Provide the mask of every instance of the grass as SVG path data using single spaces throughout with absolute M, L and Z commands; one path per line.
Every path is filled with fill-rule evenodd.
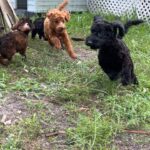
M 29 47 L 27 50 L 27 55 L 28 59 L 24 62 L 18 54 L 15 56 L 11 64 L 7 67 L 0 66 L 0 103 L 3 108 L 7 101 L 6 97 L 10 93 L 19 95 L 21 100 L 25 106 L 27 115 L 20 118 L 18 122 L 9 126 L 0 125 L 0 149 L 5 150 L 32 149 L 40 149 L 41 144 L 37 142 L 39 138 L 42 138 L 43 133 L 47 132 L 54 131 L 64 126 L 64 130 L 66 131 L 67 137 L 64 139 L 68 149 L 82 149 L 95 150 L 117 148 L 113 141 L 118 134 L 123 134 L 124 129 L 144 130 L 148 132 L 150 129 L 150 83 L 149 76 L 150 72 L 149 68 L 150 64 L 150 47 L 149 43 L 150 35 L 149 36 L 150 28 L 146 23 L 139 26 L 131 28 L 125 37 L 124 40 L 130 49 L 132 58 L 135 66 L 135 71 L 140 84 L 139 86 L 130 86 L 124 87 L 120 85 L 119 81 L 111 82 L 99 67 L 96 54 L 82 61 L 73 61 L 70 59 L 65 51 L 57 51 L 50 48 L 47 42 L 41 41 L 38 39 L 33 40 L 29 38 Z M 88 13 L 76 14 L 72 14 L 71 21 L 67 25 L 70 36 L 75 37 L 86 37 L 89 33 L 93 15 Z M 82 42 L 75 42 L 73 43 L 75 50 L 81 49 L 84 53 L 93 52 Z M 66 118 L 67 128 L 63 118 L 63 110 L 68 111 L 68 115 Z M 49 143 L 60 140 L 55 137 L 45 139 Z M 110 20 L 114 20 L 114 17 L 110 16 L 104 16 Z M 120 20 L 125 21 L 124 17 Z M 59 149 L 57 146 L 53 149 Z
M 69 139 L 73 140 L 69 142 L 73 142 L 77 143 L 77 147 L 81 149 L 102 149 L 107 148 L 108 144 L 112 143 L 111 142 L 111 137 L 118 131 L 119 127 L 120 126 L 116 126 L 116 124 L 111 119 L 107 117 L 103 117 L 103 114 L 95 110 L 93 110 L 89 116 L 82 114 L 79 115 L 77 122 L 77 127 L 73 129 L 73 128 L 68 129 L 68 133 Z

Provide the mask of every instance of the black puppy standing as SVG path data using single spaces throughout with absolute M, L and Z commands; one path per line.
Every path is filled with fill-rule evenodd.
M 138 84 L 138 81 L 136 76 L 134 72 L 134 68 L 132 60 L 130 56 L 130 53 L 128 48 L 121 38 L 123 37 L 128 30 L 129 27 L 133 25 L 137 25 L 143 22 L 144 21 L 140 20 L 128 21 L 124 26 L 122 23 L 118 22 L 110 23 L 106 21 L 105 21 L 100 17 L 95 15 L 94 19 L 93 24 L 91 28 L 91 34 L 90 36 L 86 38 L 86 45 L 90 46 L 92 50 L 93 49 L 99 49 L 98 60 L 99 60 L 99 64 L 103 70 L 108 76 L 111 80 L 116 80 L 121 77 L 121 81 L 122 85 L 137 84 Z
M 37 33 L 39 37 L 39 39 L 43 39 L 41 38 L 45 39 L 44 34 L 44 19 L 46 18 L 43 17 L 39 17 L 41 18 L 37 18 L 33 23 L 32 34 L 32 39 L 34 39 L 36 35 Z

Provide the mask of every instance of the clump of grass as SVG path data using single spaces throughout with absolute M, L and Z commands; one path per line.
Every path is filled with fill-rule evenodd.
M 78 86 L 73 85 L 69 87 L 69 85 L 67 88 L 63 87 L 65 88 L 61 88 L 59 89 L 57 94 L 59 99 L 61 99 L 65 101 L 77 101 L 75 102 L 80 101 L 82 101 L 88 99 L 89 93 L 89 89 L 90 88 L 83 86 L 76 85 Z
M 77 37 L 75 36 L 83 37 L 87 35 L 90 31 L 90 27 L 92 23 L 93 20 L 91 19 L 93 16 L 93 15 L 86 12 L 85 12 L 81 14 L 79 13 L 75 13 L 71 14 L 71 19 L 67 24 L 67 26 L 69 34 L 71 34 L 71 36 Z
M 0 138 L 4 140 L 2 140 L 0 149 L 3 150 L 19 150 L 24 149 L 25 145 L 27 141 L 31 141 L 35 139 L 40 135 L 42 128 L 39 117 L 35 113 L 31 116 L 21 120 L 18 124 L 9 126 L 5 128 L 4 134 L 6 134 L 6 138 L 2 137 Z
M 24 139 L 27 138 L 31 139 L 35 139 L 39 136 L 41 129 L 40 119 L 35 112 L 34 114 L 29 117 L 26 118 L 21 120 L 16 126 L 14 126 L 10 127 L 9 131 L 12 132 L 14 129 L 15 136 L 20 135 L 20 139 Z
M 112 136 L 116 134 L 117 129 L 119 126 L 114 123 L 110 118 L 105 117 L 99 112 L 95 110 L 96 111 L 91 112 L 91 113 L 89 116 L 84 114 L 79 114 L 79 119 L 78 117 L 76 128 L 69 128 L 67 131 L 68 135 L 69 141 L 70 142 L 75 144 L 75 146 L 81 149 L 86 149 L 90 150 L 94 149 L 96 150 L 101 149 L 105 147 L 106 148 L 109 143 L 110 145 Z
M 104 109 L 104 111 L 107 111 L 108 115 L 119 123 L 121 123 L 121 121 L 125 129 L 126 127 L 131 128 L 144 128 L 146 124 L 149 124 L 150 103 L 149 102 L 150 98 L 148 95 L 147 91 L 143 92 L 140 90 L 142 92 L 138 93 L 130 93 L 122 96 L 120 95 L 108 96 L 106 100 L 105 98 L 105 103 L 106 105 Z
M 24 130 L 22 131 L 22 135 L 26 135 L 25 136 L 30 138 L 33 139 L 37 137 L 40 133 L 41 127 L 39 119 L 36 114 L 32 114 L 34 115 L 29 118 L 24 119 L 26 120 L 22 120 L 24 121 L 20 123 L 22 124 L 20 124 Z
M 7 86 L 10 80 L 10 77 L 5 69 L 1 68 L 0 69 L 0 104 L 2 100 L 3 102 L 3 98 L 6 93 L 7 93 L 8 87 Z
M 19 138 L 21 137 L 15 137 L 15 135 L 14 134 L 10 134 L 6 139 L 6 143 L 0 146 L 0 149 L 3 150 L 21 150 L 21 144 L 22 144 Z
M 7 83 L 8 83 L 10 77 L 9 76 L 7 73 L 8 72 L 4 69 L 1 69 L 0 67 L 0 91 L 4 91 L 7 87 Z
M 43 111 L 44 111 L 45 107 L 46 107 L 42 102 L 37 100 L 38 101 L 28 100 L 26 101 L 26 105 L 29 110 L 29 111 L 33 112 L 40 111 L 38 110 Z

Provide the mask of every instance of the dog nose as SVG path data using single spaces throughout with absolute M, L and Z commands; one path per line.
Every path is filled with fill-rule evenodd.
M 62 33 L 65 28 L 61 27 L 60 28 L 59 27 L 57 31 L 61 33 L 61 31 Z
M 91 44 L 92 44 L 92 41 L 89 41 L 86 43 Z
M 93 42 L 92 41 L 87 39 L 86 41 L 86 45 L 89 46 L 93 44 Z

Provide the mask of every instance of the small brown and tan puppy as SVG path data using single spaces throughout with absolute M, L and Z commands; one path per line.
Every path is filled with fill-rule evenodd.
M 18 52 L 19 53 L 26 58 L 26 50 L 28 43 L 28 35 L 31 29 L 31 23 L 29 19 L 25 19 L 23 18 L 19 20 L 12 28 L 13 31 L 6 34 L 1 37 L 0 38 L 0 63 L 4 65 L 8 65 L 12 58 L 14 54 Z
M 49 10 L 44 21 L 44 31 L 45 37 L 48 41 L 50 45 L 54 46 L 57 49 L 61 49 L 62 47 L 62 45 L 63 43 L 68 53 L 71 58 L 76 59 L 77 57 L 76 53 L 74 52 L 72 44 L 66 29 L 65 22 L 68 22 L 70 18 L 70 15 L 68 11 L 64 10 L 64 7 L 68 4 L 68 0 L 64 0 L 64 2 L 59 5 L 56 9 Z

